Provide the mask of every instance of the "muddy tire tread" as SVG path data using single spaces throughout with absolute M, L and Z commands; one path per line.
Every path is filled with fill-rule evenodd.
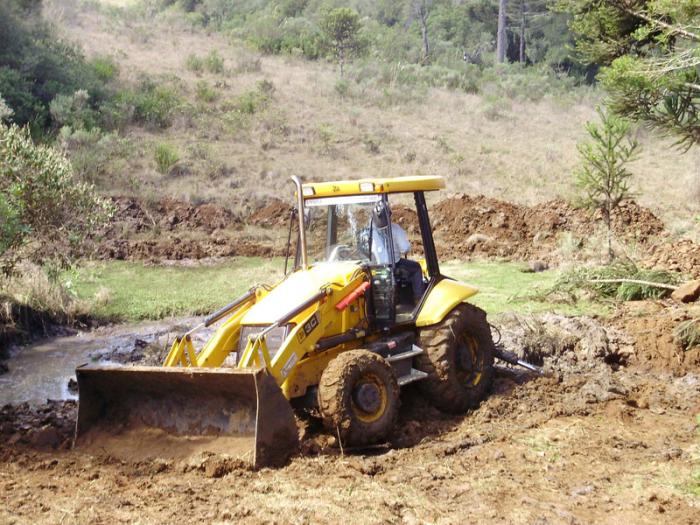
M 339 355 L 328 364 L 321 377 L 318 390 L 318 401 L 325 428 L 334 436 L 339 437 L 345 446 L 362 446 L 372 444 L 386 438 L 396 424 L 400 404 L 398 384 L 390 365 L 380 356 L 366 350 L 350 350 Z M 387 413 L 380 420 L 369 425 L 358 421 L 353 416 L 349 401 L 349 385 L 357 371 L 366 367 L 382 377 L 387 383 L 387 391 L 389 395 Z
M 452 413 L 460 413 L 477 406 L 487 393 L 493 378 L 494 347 L 489 326 L 486 320 L 486 313 L 476 306 L 466 303 L 462 303 L 453 309 L 440 323 L 421 329 L 420 334 L 420 344 L 425 353 L 417 358 L 418 368 L 428 374 L 427 378 L 418 384 L 423 394 L 434 406 L 441 410 Z M 461 331 L 467 331 L 475 338 L 483 355 L 484 365 L 482 380 L 475 388 L 467 388 L 461 384 L 456 375 L 454 356 L 456 334 Z

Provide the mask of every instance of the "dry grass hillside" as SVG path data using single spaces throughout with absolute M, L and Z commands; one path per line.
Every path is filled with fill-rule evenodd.
M 594 107 L 602 95 L 592 89 L 578 89 L 565 95 L 545 97 L 537 102 L 506 98 L 499 94 L 474 95 L 442 89 L 406 89 L 357 83 L 339 84 L 339 74 L 332 64 L 278 56 L 262 56 L 223 35 L 192 27 L 177 12 L 154 15 L 132 8 L 134 0 L 102 0 L 102 4 L 82 4 L 77 0 L 49 0 L 46 10 L 68 39 L 77 40 L 88 56 L 111 56 L 119 66 L 119 83 L 134 83 L 146 74 L 181 97 L 180 109 L 168 128 L 151 130 L 136 126 L 123 130 L 120 154 L 111 156 L 98 185 L 111 194 L 134 194 L 153 199 L 165 194 L 200 202 L 213 200 L 242 211 L 274 195 L 287 197 L 286 177 L 295 174 L 311 180 L 367 176 L 434 174 L 446 176 L 450 191 L 479 194 L 529 204 L 573 193 L 571 173 L 577 163 L 576 143 L 584 138 L 583 122 L 595 118 Z M 638 200 L 661 216 L 672 231 L 697 238 L 700 228 L 700 157 L 696 150 L 681 155 L 670 142 L 638 129 L 637 134 L 645 149 L 633 167 Z M 200 66 L 213 53 L 224 61 L 209 70 Z M 170 154 L 159 171 L 155 158 L 157 149 Z

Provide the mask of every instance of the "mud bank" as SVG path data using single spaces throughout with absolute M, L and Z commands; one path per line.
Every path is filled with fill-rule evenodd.
M 254 255 L 265 256 L 284 254 L 288 224 L 291 208 L 288 202 L 273 200 L 246 215 L 238 214 L 216 204 L 194 205 L 171 198 L 149 204 L 136 198 L 114 198 L 117 211 L 109 227 L 96 236 L 91 254 L 106 259 L 152 260 L 156 261 Z M 562 258 L 573 259 L 591 257 L 592 248 L 587 246 L 591 238 L 603 235 L 600 217 L 561 200 L 550 201 L 534 206 L 527 206 L 485 197 L 460 194 L 440 201 L 431 208 L 431 215 L 437 247 L 442 258 L 497 257 L 510 260 L 540 260 L 557 265 Z M 700 247 L 688 240 L 671 240 L 662 223 L 651 211 L 630 200 L 620 206 L 613 216 L 613 229 L 620 242 L 634 244 L 642 249 L 644 265 L 662 267 L 695 275 L 700 267 Z M 420 247 L 417 216 L 411 208 L 397 204 L 394 208 L 394 220 L 406 228 L 415 246 Z

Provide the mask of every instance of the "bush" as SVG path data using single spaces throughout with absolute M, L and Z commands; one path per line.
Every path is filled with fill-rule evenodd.
M 114 173 L 123 171 L 123 165 L 131 153 L 131 144 L 129 140 L 120 137 L 115 133 L 104 133 L 98 128 L 87 130 L 81 129 L 75 130 L 65 127 L 60 130 L 58 140 L 61 147 L 69 156 L 76 176 L 79 180 L 94 184 L 101 188 L 111 188 L 114 183 L 114 178 L 109 176 Z
M 693 318 L 680 322 L 674 329 L 673 333 L 675 341 L 685 350 L 687 350 L 700 345 L 700 318 Z
M 158 172 L 162 174 L 167 174 L 170 170 L 180 159 L 179 151 L 172 146 L 166 143 L 160 143 L 155 146 L 154 157 Z
M 186 69 L 196 73 L 201 73 L 204 69 L 204 60 L 198 56 L 194 54 L 190 54 L 187 58 L 185 63 Z
M 196 98 L 201 101 L 207 103 L 211 103 L 218 99 L 219 93 L 205 81 L 199 81 L 196 86 Z
M 8 272 L 20 256 L 33 257 L 41 261 L 58 257 L 67 259 L 70 251 L 62 248 L 80 245 L 86 234 L 105 222 L 109 217 L 112 210 L 109 204 L 94 193 L 92 186 L 76 181 L 69 161 L 59 152 L 51 147 L 35 145 L 27 130 L 14 125 L 6 126 L 0 122 L 0 207 L 0 223 L 4 225 L 0 230 L 0 265 Z
M 7 104 L 0 94 L 0 122 L 6 121 L 13 115 L 13 111 Z
M 212 50 L 210 53 L 203 57 L 191 53 L 187 58 L 184 66 L 189 70 L 199 74 L 205 71 L 214 74 L 220 74 L 224 72 L 224 61 L 223 59 L 216 50 Z
M 216 50 L 212 50 L 204 59 L 204 69 L 210 73 L 215 74 L 220 74 L 224 72 L 224 61 L 223 59 Z
M 76 129 L 91 129 L 97 124 L 98 114 L 89 105 L 89 94 L 84 90 L 80 90 L 70 95 L 59 95 L 51 102 L 49 107 L 52 118 L 57 127 L 66 126 Z
M 155 84 L 152 80 L 143 80 L 138 87 L 126 90 L 118 94 L 113 112 L 102 112 L 108 116 L 121 116 L 122 122 L 132 120 L 138 123 L 160 128 L 169 127 L 176 110 L 182 103 L 181 99 L 172 88 Z
M 238 97 L 236 103 L 236 108 L 238 112 L 250 115 L 258 112 L 267 107 L 271 100 L 275 91 L 275 86 L 271 81 L 263 80 L 256 83 L 256 88 L 245 92 Z
M 108 75 L 103 63 L 89 63 L 75 46 L 59 39 L 48 24 L 42 23 L 39 9 L 33 8 L 30 2 L 10 1 L 0 2 L 0 91 L 8 106 L 14 110 L 12 120 L 21 125 L 29 124 L 35 132 L 43 131 L 52 125 L 49 104 L 59 95 L 70 96 L 81 89 L 88 94 L 88 106 L 95 110 L 110 97 L 105 86 Z
M 99 79 L 104 82 L 109 82 L 115 79 L 119 71 L 117 63 L 110 57 L 96 57 L 91 60 L 90 65 Z

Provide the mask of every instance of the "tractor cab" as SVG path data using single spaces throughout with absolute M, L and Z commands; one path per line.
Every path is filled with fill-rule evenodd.
M 443 188 L 442 177 L 408 177 L 395 179 L 380 179 L 304 185 L 302 189 L 305 247 L 309 265 L 314 265 L 353 261 L 369 273 L 371 285 L 368 304 L 368 315 L 378 328 L 414 322 L 429 290 L 439 277 L 439 269 L 426 206 L 424 192 Z M 392 204 L 407 202 L 406 195 L 414 201 L 421 239 L 410 239 L 407 231 L 392 218 Z M 299 235 L 296 249 L 295 268 L 301 267 L 303 246 Z

